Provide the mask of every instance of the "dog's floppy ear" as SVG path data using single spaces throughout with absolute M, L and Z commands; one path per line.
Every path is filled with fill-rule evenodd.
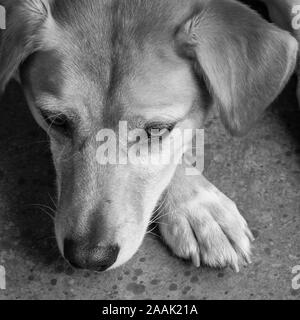
M 0 30 L 0 95 L 4 90 L 6 85 L 11 78 L 15 76 L 20 64 L 32 53 L 39 49 L 40 41 L 38 35 L 42 30 L 43 24 L 47 19 L 49 12 L 49 0 L 0 0 L 0 5 L 5 9 L 6 15 L 6 27 L 4 30 Z
M 192 18 L 182 26 L 177 34 L 180 46 L 184 51 L 190 55 L 195 62 L 195 69 L 199 76 L 203 76 L 214 99 L 215 103 L 218 107 L 225 125 L 232 134 L 240 134 L 245 133 L 283 89 L 294 70 L 297 58 L 298 42 L 288 33 L 267 22 L 256 13 L 246 6 L 231 0 L 208 0 L 203 7 L 198 9 Z

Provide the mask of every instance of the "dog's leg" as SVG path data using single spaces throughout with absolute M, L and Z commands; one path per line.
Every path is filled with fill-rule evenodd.
M 159 222 L 160 230 L 164 240 L 174 253 L 178 256 L 185 259 L 191 259 L 198 268 L 201 263 L 213 267 L 221 267 L 232 266 L 234 270 L 239 271 L 239 257 L 243 259 L 245 262 L 250 263 L 250 259 L 251 243 L 254 239 L 244 219 L 240 214 L 234 202 L 233 202 L 202 176 L 186 176 L 183 168 L 179 167 L 172 181 L 165 194 L 164 203 Z

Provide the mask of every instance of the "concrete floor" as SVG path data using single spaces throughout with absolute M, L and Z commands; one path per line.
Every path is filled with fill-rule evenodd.
M 151 236 L 146 238 L 142 247 L 132 260 L 120 269 L 100 275 L 87 272 L 75 271 L 68 267 L 58 253 L 53 235 L 53 226 L 50 218 L 40 210 L 30 204 L 44 204 L 51 205 L 50 195 L 54 194 L 54 174 L 45 134 L 37 127 L 26 106 L 19 87 L 16 83 L 11 83 L 5 96 L 0 103 L 0 241 L 0 265 L 5 266 L 7 274 L 7 289 L 0 292 L 0 299 L 300 299 L 300 291 L 292 290 L 292 268 L 300 262 L 300 112 L 297 107 L 294 79 L 258 125 L 246 138 L 234 139 L 226 133 L 217 116 L 208 122 L 206 136 L 206 176 L 217 186 L 235 201 L 246 218 L 256 238 L 252 265 L 235 274 L 230 270 L 213 270 L 204 268 L 197 270 L 188 263 L 171 256 L 158 238 Z

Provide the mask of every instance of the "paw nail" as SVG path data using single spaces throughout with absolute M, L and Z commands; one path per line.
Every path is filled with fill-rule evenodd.
M 247 235 L 250 241 L 253 242 L 256 240 L 251 231 L 248 229 Z
M 233 264 L 232 266 L 231 264 L 231 268 L 232 268 L 234 272 L 239 273 L 240 271 L 239 266 L 237 264 Z
M 191 258 L 193 263 L 196 267 L 196 268 L 200 268 L 201 264 L 200 262 L 200 258 L 199 254 L 195 253 L 196 254 L 192 254 Z
M 245 260 L 247 263 L 248 264 L 252 264 L 252 262 L 251 258 L 246 256 L 245 259 Z

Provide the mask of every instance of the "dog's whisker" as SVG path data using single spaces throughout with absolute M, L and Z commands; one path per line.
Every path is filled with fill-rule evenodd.
M 169 225 L 167 223 L 163 222 L 160 221 L 161 218 L 167 215 L 168 214 L 166 214 L 161 217 L 156 218 L 158 219 L 152 220 L 150 221 L 149 225 L 154 224 L 160 225 L 158 224 L 164 225 L 162 224 L 167 225 Z
M 160 211 L 166 203 L 167 202 L 167 198 L 168 197 L 164 196 L 162 201 L 160 203 L 158 207 L 154 210 L 153 215 L 154 215 L 160 212 Z
M 51 213 L 56 214 L 56 211 L 52 208 L 49 206 L 41 204 L 33 204 L 31 205 L 36 206 L 50 210 L 50 212 L 53 212 Z
M 150 221 L 152 222 L 150 223 L 155 223 L 156 221 L 160 219 L 164 216 L 166 215 L 161 213 L 163 212 L 161 211 L 157 212 L 153 215 L 153 216 Z
M 57 204 L 54 200 L 48 192 L 48 194 L 50 199 L 55 209 L 56 211 L 57 209 Z
M 147 232 L 146 235 L 152 235 L 160 239 L 161 239 L 161 236 L 152 232 Z
M 53 220 L 51 221 L 54 221 L 54 217 L 48 212 L 44 209 L 42 208 L 39 209 Z
M 43 141 L 38 141 L 30 143 L 27 144 L 27 143 L 23 145 L 20 145 L 20 147 L 27 147 L 38 144 L 44 144 L 49 143 L 49 140 L 41 140 Z
M 160 214 L 155 215 L 150 221 L 153 223 L 157 222 L 159 220 L 163 217 L 167 216 L 169 213 L 163 213 L 165 214 L 158 213 Z
M 161 238 L 161 236 L 159 234 L 152 232 L 157 228 L 155 227 L 153 228 L 145 233 L 147 234 L 145 235 L 152 235 L 156 237 Z
M 31 204 L 30 206 L 38 207 L 40 210 L 52 219 L 53 222 L 55 217 L 56 212 L 50 207 L 45 205 L 37 204 Z M 49 210 L 50 210 L 50 212 L 46 211 Z M 54 215 L 50 214 L 53 213 Z
M 163 225 L 167 226 L 171 225 L 168 223 L 156 221 L 157 222 L 152 222 L 155 223 L 157 225 Z

